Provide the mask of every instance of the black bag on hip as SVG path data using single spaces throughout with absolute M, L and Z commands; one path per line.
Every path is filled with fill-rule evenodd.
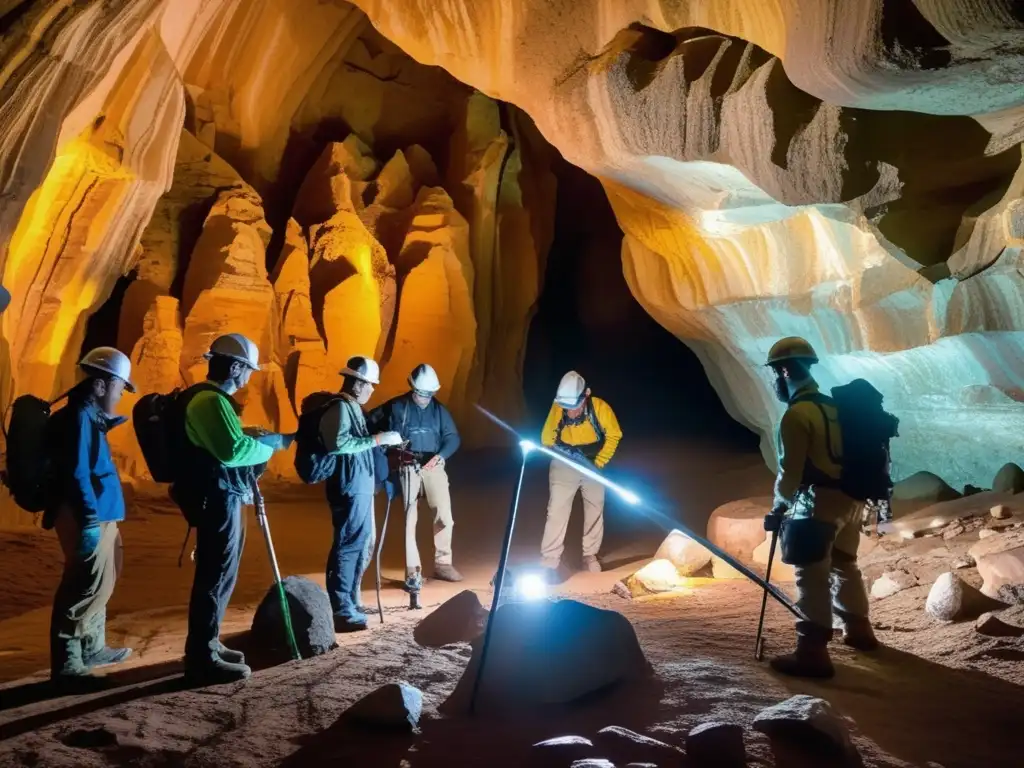
M 782 522 L 780 534 L 781 558 L 783 563 L 797 567 L 808 566 L 826 559 L 831 549 L 836 533 L 835 525 L 810 517 L 787 517 Z

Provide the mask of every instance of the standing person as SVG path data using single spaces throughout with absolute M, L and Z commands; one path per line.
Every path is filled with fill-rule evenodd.
M 220 628 L 237 578 L 244 542 L 243 505 L 252 502 L 252 486 L 275 451 L 288 448 L 293 439 L 293 435 L 269 434 L 254 438 L 245 434 L 239 419 L 241 408 L 231 395 L 246 386 L 253 372 L 259 369 L 259 351 L 254 342 L 239 334 L 227 334 L 216 339 L 205 356 L 209 363 L 207 380 L 182 392 L 176 401 L 183 429 L 177 440 L 180 445 L 181 466 L 170 492 L 191 526 L 196 527 L 195 570 L 189 606 L 185 659 L 186 676 L 193 684 L 208 685 L 247 679 L 251 673 L 242 653 L 226 648 L 220 640 Z
M 132 653 L 130 648 L 110 648 L 105 643 L 106 606 L 112 594 L 119 571 L 121 542 L 118 524 L 125 518 L 125 503 L 119 475 L 112 461 L 107 436 L 109 430 L 126 422 L 127 418 L 113 415 L 125 389 L 136 391 L 130 379 L 131 364 L 127 357 L 114 348 L 100 347 L 86 354 L 78 364 L 87 377 L 69 392 L 67 405 L 53 415 L 48 426 L 51 481 L 42 527 L 55 529 L 64 555 L 64 568 L 53 606 L 50 631 L 51 675 L 56 683 L 71 685 L 89 680 L 89 671 L 94 667 L 122 662 Z
M 350 359 L 342 371 L 343 383 L 340 396 L 326 408 L 320 420 L 320 438 L 328 453 L 338 456 L 336 471 L 326 482 L 326 495 L 331 510 L 334 536 L 326 567 L 326 584 L 337 632 L 352 632 L 367 629 L 367 615 L 359 609 L 361 581 L 369 564 L 371 542 L 374 533 L 375 447 L 400 445 L 402 440 L 398 433 L 390 431 L 371 436 L 362 409 L 379 382 L 379 365 L 369 357 L 357 356 Z
M 867 652 L 878 647 L 868 616 L 868 598 L 857 562 L 862 504 L 841 491 L 843 437 L 835 402 L 821 394 L 809 368 L 819 360 L 812 346 L 802 338 L 788 337 L 777 342 L 770 351 L 767 363 L 774 373 L 776 394 L 787 407 L 779 428 L 779 469 L 775 487 L 775 506 L 764 522 L 767 530 L 778 530 L 784 513 L 790 509 L 828 524 L 822 528 L 828 535 L 824 560 L 795 568 L 798 607 L 807 619 L 796 622 L 797 641 L 796 652 L 771 659 L 772 668 L 787 675 L 829 679 L 835 672 L 826 646 L 832 637 L 833 610 L 845 625 L 845 644 Z M 830 589 L 830 577 L 836 580 L 835 590 Z
M 542 445 L 559 449 L 575 461 L 594 464 L 598 469 L 604 468 L 614 455 L 623 434 L 613 411 L 606 402 L 593 396 L 583 377 L 575 371 L 571 371 L 562 378 L 541 435 Z M 582 493 L 584 508 L 584 527 L 582 543 L 584 570 L 600 573 L 601 567 L 598 557 L 604 530 L 603 514 L 605 490 L 603 485 L 562 462 L 552 459 L 549 472 L 549 499 L 546 522 L 541 548 L 542 564 L 545 568 L 558 569 L 564 549 L 564 540 L 577 490 Z
M 368 415 L 370 427 L 382 426 L 398 432 L 409 441 L 410 462 L 399 467 L 399 475 L 406 520 L 405 551 L 406 577 L 410 579 L 421 565 L 416 536 L 419 497 L 422 492 L 434 515 L 434 578 L 450 582 L 459 582 L 464 578 L 453 565 L 452 542 L 454 525 L 446 463 L 460 446 L 460 437 L 449 410 L 435 398 L 441 387 L 435 370 L 429 364 L 419 364 L 409 375 L 410 391 L 383 404 Z

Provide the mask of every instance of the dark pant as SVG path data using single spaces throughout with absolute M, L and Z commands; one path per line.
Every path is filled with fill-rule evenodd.
M 113 592 L 117 577 L 120 540 L 117 522 L 106 522 L 83 530 L 71 511 L 65 508 L 56 515 L 55 527 L 65 558 L 63 573 L 54 601 L 51 618 L 50 641 L 52 674 L 83 674 L 90 657 L 105 647 L 106 606 Z
M 342 620 L 360 622 L 365 621 L 365 615 L 358 612 L 361 580 L 369 564 L 371 541 L 374 534 L 373 496 L 372 492 L 341 496 L 331 507 L 334 530 L 334 541 L 328 557 L 326 572 L 326 585 L 334 616 Z
M 188 616 L 188 634 L 185 647 L 186 662 L 200 664 L 216 661 L 221 624 L 236 582 L 244 543 L 244 529 L 242 515 L 243 501 L 238 495 L 226 495 L 219 498 L 208 498 L 203 509 L 189 510 L 189 517 L 196 525 L 195 571 Z

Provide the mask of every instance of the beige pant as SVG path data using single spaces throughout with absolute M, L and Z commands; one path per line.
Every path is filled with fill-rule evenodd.
M 578 491 L 582 492 L 584 511 L 584 527 L 582 541 L 582 552 L 584 557 L 597 557 L 603 539 L 604 527 L 603 512 L 605 492 L 604 486 L 562 462 L 553 459 L 549 472 L 549 499 L 546 522 L 541 548 L 542 563 L 545 567 L 558 568 L 564 549 L 564 540 L 575 497 Z
M 795 568 L 796 587 L 798 593 L 797 606 L 809 620 L 820 626 L 833 628 L 833 610 L 838 616 L 868 617 L 868 598 L 861 573 L 857 564 L 857 550 L 859 545 L 862 504 L 835 489 L 816 489 L 813 512 L 815 518 L 834 524 L 836 531 L 831 553 L 825 559 L 812 565 Z
M 444 468 L 445 464 L 441 463 L 430 470 L 405 467 L 400 471 L 400 477 L 406 520 L 405 553 L 407 572 L 421 566 L 421 562 L 416 539 L 416 530 L 418 519 L 418 500 L 421 493 L 425 496 L 428 505 L 434 513 L 434 543 L 435 549 L 434 562 L 438 565 L 452 565 L 452 554 L 453 520 L 448 477 Z

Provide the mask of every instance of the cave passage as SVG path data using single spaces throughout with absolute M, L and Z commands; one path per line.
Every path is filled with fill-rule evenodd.
M 657 323 L 632 296 L 622 271 L 621 250 L 622 234 L 600 181 L 560 157 L 555 167 L 558 185 L 554 240 L 548 255 L 544 284 L 527 342 L 524 370 L 524 387 L 531 424 L 538 428 L 543 422 L 562 374 L 573 368 L 584 376 L 595 395 L 611 403 L 627 437 L 674 438 L 718 444 L 738 452 L 758 451 L 758 437 L 728 415 L 696 355 L 682 342 Z

